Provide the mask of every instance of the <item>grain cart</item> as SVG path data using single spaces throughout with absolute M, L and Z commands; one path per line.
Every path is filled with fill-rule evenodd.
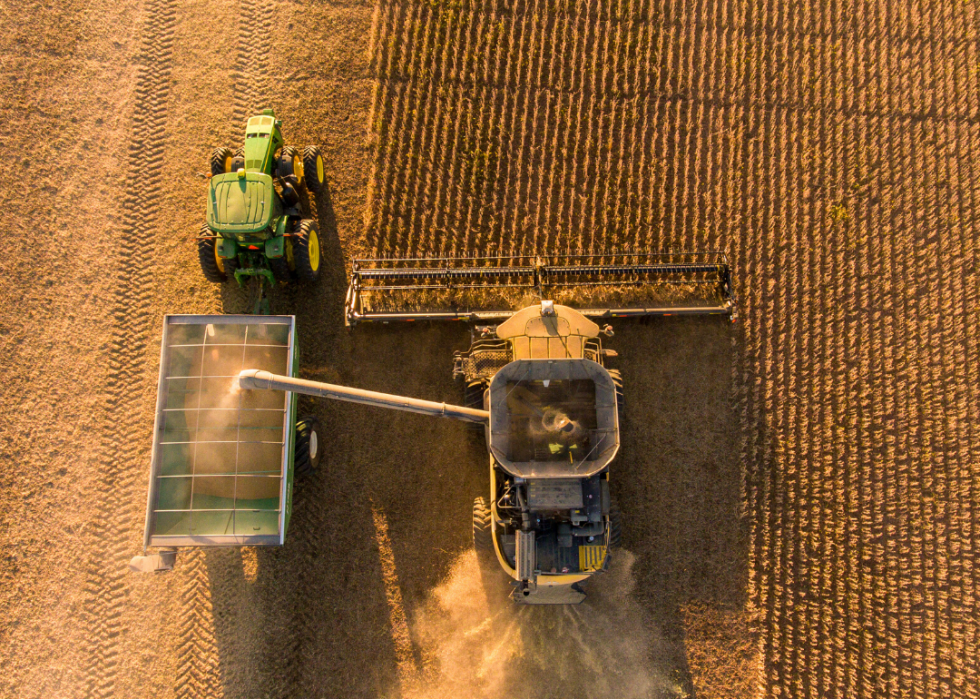
M 621 375 L 604 364 L 616 352 L 602 347 L 600 334 L 613 335 L 610 326 L 601 327 L 590 318 L 706 313 L 734 316 L 735 305 L 728 262 L 721 256 L 702 262 L 641 259 L 633 254 L 615 265 L 592 256 L 532 261 L 515 269 L 512 258 L 493 258 L 355 261 L 347 298 L 347 323 L 431 319 L 478 320 L 500 323 L 476 326 L 469 351 L 455 356 L 454 375 L 465 383 L 465 406 L 450 405 L 280 376 L 257 367 L 241 372 L 238 385 L 248 393 L 259 389 L 286 391 L 458 419 L 477 425 L 484 434 L 490 462 L 490 499 L 476 498 L 473 509 L 473 540 L 481 561 L 494 558 L 514 581 L 514 601 L 530 604 L 575 604 L 586 597 L 578 585 L 609 566 L 609 552 L 619 537 L 619 516 L 609 490 L 610 465 L 620 448 L 619 419 L 623 396 Z M 618 305 L 578 309 L 541 299 L 516 312 L 503 306 L 526 294 L 562 293 L 571 287 L 582 297 L 591 280 L 590 300 L 597 300 L 595 287 L 609 286 Z M 667 281 L 687 288 L 666 290 L 655 305 L 628 305 L 624 288 L 639 290 L 641 301 L 649 286 Z M 480 291 L 491 307 L 479 309 L 473 291 Z
M 208 281 L 218 283 L 234 278 L 241 286 L 248 280 L 258 280 L 260 291 L 265 283 L 301 281 L 312 282 L 318 277 L 321 263 L 321 250 L 318 227 L 312 219 L 304 218 L 299 192 L 304 188 L 316 194 L 323 188 L 325 181 L 323 158 L 317 146 L 308 146 L 301 151 L 284 143 L 280 122 L 272 109 L 265 109 L 261 114 L 250 118 L 247 123 L 243 146 L 234 151 L 226 147 L 217 148 L 211 155 L 207 207 L 207 222 L 202 225 L 198 239 L 199 260 L 203 274 Z
M 168 570 L 173 567 L 178 548 L 193 547 L 282 545 L 290 519 L 294 478 L 316 470 L 321 458 L 317 423 L 314 417 L 297 417 L 296 393 L 247 393 L 238 389 L 237 375 L 244 368 L 257 368 L 294 376 L 298 366 L 294 319 L 290 316 L 167 315 L 164 322 L 143 554 L 132 559 L 131 568 L 136 571 Z

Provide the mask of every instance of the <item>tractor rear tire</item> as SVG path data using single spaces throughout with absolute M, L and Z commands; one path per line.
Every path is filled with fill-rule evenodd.
M 325 171 L 323 159 L 320 150 L 317 146 L 307 146 L 303 152 L 303 163 L 304 177 L 306 184 L 308 190 L 314 193 L 319 193 L 325 187 Z
M 200 265 L 204 276 L 207 281 L 214 283 L 221 283 L 227 280 L 225 261 L 217 255 L 217 245 L 218 237 L 205 223 L 200 230 L 198 244 Z
M 493 550 L 491 511 L 482 496 L 475 498 L 473 505 L 473 544 L 481 565 L 494 555 Z
M 294 454 L 294 471 L 296 475 L 304 477 L 314 473 L 319 467 L 322 455 L 319 423 L 316 417 L 308 415 L 300 418 L 296 425 L 296 440 Z
M 292 238 L 293 254 L 296 274 L 301 281 L 309 283 L 315 282 L 319 275 L 321 264 L 321 249 L 317 224 L 312 219 L 302 219 L 296 230 L 296 235 Z
M 303 160 L 301 155 L 293 146 L 284 146 L 281 151 L 278 166 L 278 175 L 283 178 L 296 177 L 294 184 L 302 186 L 304 181 L 303 164 Z
M 224 147 L 219 147 L 214 150 L 210 158 L 210 168 L 212 176 L 216 176 L 222 174 L 227 173 L 232 171 L 232 166 L 233 154 L 230 148 Z

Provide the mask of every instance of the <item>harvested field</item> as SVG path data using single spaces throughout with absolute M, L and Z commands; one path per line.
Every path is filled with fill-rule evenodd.
M 0 332 L 0 696 L 554 696 L 977 697 L 980 693 L 976 554 L 980 511 L 980 290 L 976 284 L 980 125 L 980 17 L 973 3 L 868 1 L 800 3 L 498 0 L 481 6 L 458 0 L 302 3 L 241 0 L 66 2 L 0 7 L 0 112 L 9 128 L 0 139 L 0 215 L 6 235 Z M 613 465 L 613 488 L 625 516 L 625 554 L 582 610 L 515 610 L 466 593 L 475 573 L 468 557 L 471 497 L 486 490 L 486 457 L 457 424 L 345 404 L 305 403 L 327 426 L 327 467 L 298 489 L 286 547 L 190 552 L 170 575 L 130 576 L 125 563 L 140 551 L 162 315 L 240 310 L 241 294 L 202 282 L 193 241 L 205 207 L 200 172 L 212 147 L 236 143 L 245 115 L 269 104 L 284 118 L 287 142 L 324 147 L 330 192 L 311 203 L 330 265 L 316 287 L 277 290 L 273 310 L 297 314 L 306 377 L 455 403 L 462 393 L 450 377 L 452 351 L 467 346 L 465 329 L 435 325 L 343 329 L 344 260 L 351 256 L 560 254 L 614 250 L 725 251 L 734 264 L 741 319 L 673 318 L 618 324 L 615 339 L 627 392 L 622 457 Z M 509 640 L 502 655 L 480 633 Z

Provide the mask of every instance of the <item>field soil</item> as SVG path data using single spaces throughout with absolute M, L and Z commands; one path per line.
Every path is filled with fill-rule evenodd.
M 888 2 L 546 2 L 542 0 L 322 2 L 235 0 L 66 0 L 0 4 L 0 220 L 5 248 L 0 260 L 0 690 L 2 697 L 788 697 L 977 697 L 980 686 L 976 558 L 980 507 L 980 369 L 977 207 L 980 196 L 980 17 L 974 3 Z M 305 204 L 319 223 L 327 266 L 316 285 L 281 287 L 272 294 L 273 312 L 296 315 L 304 377 L 448 402 L 463 398 L 451 377 L 452 353 L 469 345 L 467 328 L 434 324 L 344 328 L 345 261 L 351 256 L 717 250 L 730 255 L 739 297 L 739 321 L 675 317 L 618 323 L 610 341 L 626 384 L 621 453 L 612 470 L 612 490 L 624 515 L 623 550 L 578 608 L 516 608 L 479 574 L 470 546 L 472 498 L 489 490 L 485 451 L 459 423 L 350 405 L 302 401 L 324 424 L 325 465 L 298 485 L 285 547 L 184 551 L 171 574 L 131 575 L 126 563 L 141 551 L 162 322 L 165 313 L 240 312 L 246 301 L 234 287 L 206 284 L 198 267 L 195 237 L 203 219 L 206 160 L 215 145 L 237 146 L 247 116 L 268 105 L 283 119 L 287 143 L 323 148 L 329 187 Z

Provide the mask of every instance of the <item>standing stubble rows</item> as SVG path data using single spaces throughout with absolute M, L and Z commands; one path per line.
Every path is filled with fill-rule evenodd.
M 976 10 L 967 5 L 886 2 L 793 4 L 699 2 L 680 10 L 662 3 L 624 2 L 610 4 L 517 2 L 476 7 L 463 3 L 382 2 L 373 42 L 379 82 L 372 121 L 378 140 L 369 212 L 367 251 L 377 255 L 554 252 L 643 246 L 658 249 L 725 249 L 735 258 L 743 315 L 735 345 L 735 405 L 742 427 L 743 500 L 750 527 L 748 599 L 758 618 L 766 693 L 823 696 L 977 696 L 977 616 L 975 544 L 978 511 L 978 344 L 970 331 L 978 317 L 976 225 L 979 68 Z

